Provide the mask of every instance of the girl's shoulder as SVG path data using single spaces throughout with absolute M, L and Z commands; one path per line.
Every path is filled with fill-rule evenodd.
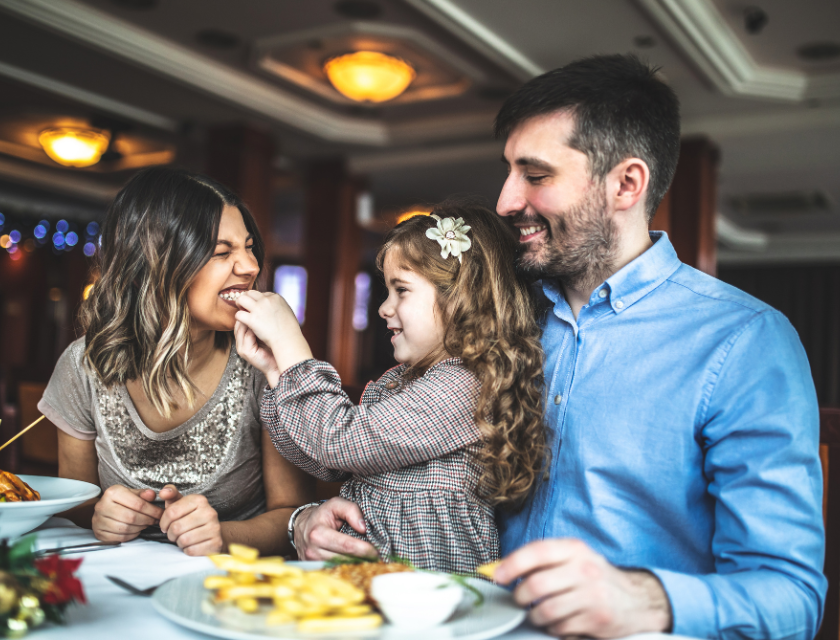
M 465 367 L 461 359 L 457 357 L 452 357 L 441 361 L 433 365 L 421 376 L 415 379 L 406 380 L 404 375 L 408 367 L 403 364 L 397 366 L 387 371 L 376 381 L 375 385 L 397 391 L 402 391 L 414 388 L 442 387 L 474 387 L 478 385 L 478 379 L 470 370 Z

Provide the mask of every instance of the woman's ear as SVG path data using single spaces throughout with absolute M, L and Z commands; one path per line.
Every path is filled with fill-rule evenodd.
M 639 158 L 632 157 L 624 160 L 616 165 L 610 172 L 608 176 L 608 190 L 607 197 L 612 200 L 611 204 L 614 211 L 628 211 L 638 207 L 644 209 L 650 178 L 650 171 L 648 165 Z

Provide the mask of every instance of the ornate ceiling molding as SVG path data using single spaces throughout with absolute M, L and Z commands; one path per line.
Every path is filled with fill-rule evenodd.
M 343 116 L 194 52 L 173 42 L 73 0 L 0 0 L 0 7 L 29 20 L 150 69 L 160 74 L 272 119 L 289 125 L 323 139 L 338 142 L 383 146 L 389 142 L 389 133 L 385 125 L 365 119 Z
M 725 95 L 770 99 L 795 102 L 811 98 L 826 98 L 840 95 L 840 75 L 809 75 L 797 70 L 764 67 L 757 64 L 710 0 L 636 0 L 649 15 L 717 89 Z

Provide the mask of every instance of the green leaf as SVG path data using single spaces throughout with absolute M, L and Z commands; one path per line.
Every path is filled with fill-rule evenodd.
M 9 552 L 9 564 L 12 569 L 29 567 L 33 564 L 34 558 L 34 549 L 36 537 L 34 534 L 23 538 L 14 543 Z

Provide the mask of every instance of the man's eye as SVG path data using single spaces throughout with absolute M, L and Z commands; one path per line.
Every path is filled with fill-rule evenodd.
M 548 176 L 542 175 L 529 175 L 525 178 L 531 183 L 536 184 L 540 182 L 546 178 Z

